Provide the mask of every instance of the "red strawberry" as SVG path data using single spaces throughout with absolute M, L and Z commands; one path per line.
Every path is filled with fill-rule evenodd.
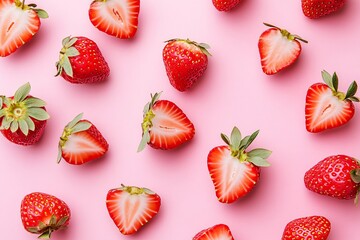
M 138 26 L 138 17 L 140 9 L 140 0 L 95 0 L 90 4 L 89 15 L 90 20 L 95 27 L 104 32 L 115 37 L 123 39 L 132 38 L 136 34 Z
M 153 97 L 151 94 L 151 101 L 145 105 L 143 119 L 142 128 L 143 132 L 141 141 L 138 148 L 138 152 L 142 151 L 147 144 L 156 149 L 161 149 L 165 150 L 175 148 L 184 143 L 191 140 L 195 133 L 195 129 L 192 123 L 178 106 L 172 102 L 165 100 L 158 100 L 160 94 L 156 93 Z
M 298 58 L 302 49 L 299 40 L 306 43 L 308 42 L 297 35 L 293 35 L 286 30 L 282 29 L 270 24 L 264 23 L 267 26 L 271 28 L 262 33 L 259 39 L 258 45 L 261 61 L 262 69 L 265 74 L 271 75 L 276 73 L 284 69 L 294 63 Z
M 360 163 L 355 159 L 351 157 L 344 155 L 337 155 L 328 157 L 318 163 L 305 173 L 304 179 L 305 185 L 308 189 L 314 192 L 324 195 L 340 199 L 355 199 L 355 203 L 357 203 L 360 190 Z
M 101 53 L 100 50 L 95 42 L 85 37 L 68 37 L 62 40 L 63 47 L 60 52 L 59 60 L 56 64 L 57 70 L 56 76 L 60 75 L 66 80 L 72 83 L 82 84 L 85 83 L 96 83 L 105 81 L 108 77 L 110 73 L 110 70 L 107 63 Z
M 219 201 L 223 203 L 231 203 L 244 196 L 251 191 L 260 178 L 260 167 L 266 167 L 270 165 L 266 159 L 271 155 L 271 151 L 260 148 L 254 149 L 248 152 L 246 150 L 257 136 L 259 132 L 259 130 L 253 133 L 252 135 L 241 138 L 241 134 L 238 128 L 234 127 L 231 133 L 230 140 L 225 134 L 220 134 L 227 146 L 219 146 L 212 149 L 208 155 L 208 169 L 215 188 L 216 195 Z
M 229 11 L 237 6 L 241 1 L 242 0 L 212 0 L 213 4 L 217 10 L 222 11 Z
M 62 136 L 61 135 L 59 143 L 58 164 L 63 157 L 67 163 L 76 165 L 80 165 L 88 162 L 92 160 L 97 159 L 103 156 L 108 150 L 109 145 L 105 139 L 95 126 L 90 121 L 86 120 L 81 120 L 83 115 L 82 113 L 81 113 L 65 126 Z
M 329 129 L 338 127 L 343 125 L 350 121 L 354 115 L 355 111 L 354 105 L 352 101 L 359 102 L 359 98 L 355 97 L 357 89 L 357 83 L 354 81 L 350 86 L 346 94 L 342 92 L 338 92 L 338 78 L 335 72 L 332 77 L 327 71 L 322 71 L 322 77 L 326 84 L 320 83 L 313 84 L 307 91 L 305 113 L 307 131 L 314 133 L 320 132 Z
M 328 238 L 331 228 L 331 224 L 329 220 L 324 217 L 320 216 L 312 216 L 296 219 L 288 223 L 285 228 L 283 233 L 282 240 L 291 240 L 304 239 L 308 240 L 312 239 L 321 240 L 325 240 Z
M 207 229 L 205 229 L 198 233 L 193 239 L 194 240 L 234 240 L 234 239 L 228 226 L 224 224 L 219 224 L 217 225 L 216 225 Z
M 41 25 L 40 18 L 48 18 L 48 14 L 44 10 L 36 8 L 36 4 L 32 4 L 26 5 L 24 1 L 16 0 L 1 0 L 0 3 L 0 56 L 5 57 L 11 54 L 23 45 L 32 39 L 32 38 L 38 31 Z
M 34 192 L 25 196 L 21 203 L 21 216 L 22 222 L 24 227 L 28 232 L 36 234 L 40 234 L 39 238 L 46 239 L 50 239 L 52 232 L 59 230 L 68 226 L 71 214 L 69 208 L 65 202 L 51 195 L 43 193 L 38 192 Z
M 8 98 L 4 96 L 0 96 L 0 129 L 2 134 L 11 142 L 21 145 L 31 145 L 39 141 L 44 132 L 47 120 L 49 116 L 45 108 L 46 103 L 41 99 L 33 97 L 29 94 L 31 87 L 29 83 L 22 86 L 16 91 L 14 96 Z
M 119 229 L 122 234 L 127 235 L 132 234 L 136 232 L 144 225 L 150 221 L 158 212 L 160 208 L 161 202 L 160 196 L 155 193 L 149 189 L 145 188 L 140 188 L 132 186 L 126 186 L 122 185 L 122 187 L 110 190 L 107 195 L 106 201 L 106 205 L 109 213 L 115 224 Z
M 198 80 L 204 73 L 207 68 L 208 62 L 208 56 L 211 56 L 207 49 L 210 49 L 209 45 L 202 43 L 197 43 L 188 39 L 187 40 L 179 39 L 173 39 L 168 41 L 163 50 L 163 59 L 165 66 L 167 75 L 169 79 L 172 86 L 178 90 L 182 92 L 187 90 L 191 88 Z
M 302 0 L 302 8 L 304 15 L 312 19 L 320 18 L 321 17 L 330 14 L 339 10 L 344 6 L 345 2 L 345 0 Z

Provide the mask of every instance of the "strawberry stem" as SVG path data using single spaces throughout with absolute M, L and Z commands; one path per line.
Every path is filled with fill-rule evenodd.
M 24 11 L 25 4 L 25 0 L 23 0 L 22 3 L 22 8 Z
M 293 35 L 286 30 L 284 29 L 282 29 L 274 25 L 267 23 L 264 22 L 263 24 L 266 26 L 273 28 L 275 28 L 281 31 L 281 33 L 289 39 L 292 40 L 299 40 L 305 43 L 308 43 L 308 41 L 304 39 L 297 35 Z

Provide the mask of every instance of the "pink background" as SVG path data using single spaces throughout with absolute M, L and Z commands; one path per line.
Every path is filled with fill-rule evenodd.
M 53 233 L 53 240 L 145 239 L 149 240 L 190 239 L 200 230 L 219 223 L 228 224 L 236 240 L 280 239 L 286 223 L 296 218 L 312 215 L 323 215 L 331 221 L 333 227 L 329 240 L 354 239 L 355 230 L 360 226 L 360 209 L 355 207 L 351 201 L 343 201 L 321 196 L 307 190 L 302 181 L 306 170 L 325 157 L 341 153 L 360 158 L 359 142 L 360 120 L 359 112 L 346 127 L 315 135 L 306 132 L 304 121 L 304 105 L 306 90 L 311 84 L 321 81 L 321 70 L 337 71 L 340 79 L 340 89 L 345 91 L 352 80 L 359 79 L 360 1 L 351 0 L 340 13 L 317 20 L 307 19 L 302 13 L 300 0 L 246 0 L 231 13 L 219 13 L 209 0 L 142 0 L 139 29 L 133 40 L 120 40 L 102 33 L 92 26 L 87 15 L 90 1 L 80 0 L 46 1 L 36 0 L 38 6 L 48 11 L 50 18 L 43 21 L 40 31 L 31 42 L 9 57 L 0 59 L 0 93 L 10 97 L 19 86 L 28 81 L 32 84 L 31 94 L 47 101 L 47 108 L 51 116 L 42 141 L 32 147 L 20 147 L 0 137 L 1 164 L 0 173 L 0 239 L 30 240 L 37 237 L 23 230 L 20 218 L 19 207 L 23 196 L 34 191 L 42 191 L 56 196 L 67 202 L 73 212 L 69 229 Z M 267 169 L 263 169 L 260 182 L 251 194 L 230 206 L 217 202 L 206 164 L 209 150 L 222 143 L 219 132 L 229 133 L 235 124 L 245 135 L 258 129 L 262 130 L 252 147 L 264 147 L 274 151 L 269 160 L 273 165 Z M 141 134 L 142 109 L 152 93 L 163 90 L 162 98 L 176 102 L 194 123 L 197 132 L 193 141 L 177 150 L 161 151 L 147 147 L 142 153 L 136 153 Z M 111 69 L 111 76 L 106 83 L 98 85 L 73 85 L 54 75 L 62 39 L 68 35 L 89 37 L 98 44 Z M 118 187 L 121 183 L 150 188 L 161 196 L 162 204 L 159 214 L 137 234 L 126 237 L 122 236 L 108 215 L 105 205 L 106 194 L 109 189 Z M 176 37 L 209 43 L 212 48 L 207 72 L 198 85 L 189 92 L 180 93 L 169 84 L 162 61 L 163 41 Z M 103 159 L 81 166 L 73 166 L 63 162 L 56 164 L 57 144 L 64 125 L 80 112 L 100 129 L 110 145 L 110 150 Z M 274 76 L 266 76 L 261 69 L 257 45 L 258 37 L 266 28 L 263 21 L 278 25 L 308 40 L 310 44 L 302 44 L 303 51 L 297 63 L 288 69 Z

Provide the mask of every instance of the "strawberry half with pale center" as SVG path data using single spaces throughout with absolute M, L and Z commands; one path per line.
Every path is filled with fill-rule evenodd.
M 36 4 L 32 4 L 26 5 L 24 1 L 16 0 L 1 0 L 0 3 L 0 56 L 5 57 L 11 54 L 23 45 L 32 39 L 32 38 L 38 31 L 40 27 L 41 23 L 40 18 L 48 18 L 48 14 L 44 10 L 36 8 Z
M 337 155 L 328 157 L 319 162 L 309 170 L 305 173 L 304 180 L 305 186 L 310 190 L 319 194 L 328 196 L 340 199 L 354 199 L 355 203 L 357 203 L 360 192 L 360 165 L 359 161 L 354 158 L 344 155 Z
M 110 190 L 107 195 L 106 201 L 106 205 L 109 213 L 115 224 L 118 228 L 122 234 L 127 235 L 132 234 L 136 232 L 143 226 L 149 222 L 158 212 L 160 208 L 161 204 L 161 199 L 159 195 L 149 189 L 145 188 L 141 188 L 132 186 L 126 186 L 122 185 L 122 187 Z
M 138 148 L 138 152 L 143 150 L 148 143 L 153 148 L 165 150 L 175 148 L 190 140 L 194 137 L 195 131 L 194 125 L 192 123 L 181 109 L 171 101 L 165 100 L 158 100 L 160 95 L 161 94 L 157 93 L 151 96 L 151 102 L 145 104 L 142 127 L 142 139 Z
M 72 121 L 65 126 L 62 136 L 60 138 L 58 149 L 58 164 L 61 160 L 62 157 L 67 162 L 76 165 L 80 165 L 101 157 L 105 154 L 108 150 L 109 145 L 105 139 L 96 127 L 90 121 L 86 120 L 81 120 L 83 115 L 82 113 L 75 117 Z
M 304 15 L 312 19 L 314 19 L 322 17 L 335 12 L 341 9 L 345 4 L 345 0 L 302 0 L 301 2 Z
M 165 65 L 167 75 L 172 86 L 176 89 L 182 92 L 187 90 L 191 88 L 203 75 L 208 65 L 208 56 L 212 55 L 207 51 L 210 47 L 208 44 L 195 42 L 188 39 L 187 40 L 181 39 L 173 39 L 168 41 L 163 50 L 163 61 Z
M 327 71 L 322 71 L 322 76 L 325 83 L 315 83 L 308 89 L 306 97 L 305 115 L 306 121 L 306 130 L 312 133 L 315 133 L 338 127 L 344 125 L 352 119 L 355 113 L 355 108 L 353 102 L 359 102 L 359 98 L 355 96 L 357 89 L 357 84 L 355 81 L 351 83 L 346 94 L 338 91 L 338 78 L 335 72 L 332 77 Z
M 67 227 L 69 223 L 71 215 L 70 210 L 67 204 L 63 201 L 54 196 L 47 194 L 38 192 L 34 192 L 25 196 L 21 203 L 21 217 L 24 228 L 29 232 L 35 234 L 40 234 L 38 238 L 45 239 L 50 239 L 52 232 L 62 229 Z
M 205 229 L 198 233 L 193 239 L 194 240 L 234 240 L 234 239 L 230 230 L 228 226 L 224 224 L 219 224 L 206 229 Z
M 60 52 L 59 60 L 56 64 L 57 72 L 56 76 L 60 75 L 66 80 L 72 83 L 82 84 L 85 83 L 97 83 L 105 81 L 108 77 L 110 73 L 109 67 L 100 50 L 95 42 L 85 37 L 66 37 L 62 42 L 63 47 Z
M 259 39 L 258 45 L 261 61 L 262 69 L 265 74 L 270 75 L 274 74 L 280 71 L 293 64 L 298 58 L 301 52 L 302 48 L 299 40 L 306 43 L 308 42 L 297 35 L 290 34 L 287 30 L 279 28 L 273 25 L 266 23 L 263 24 L 271 28 L 262 33 Z
M 217 10 L 222 11 L 229 11 L 236 7 L 242 1 L 240 0 L 212 0 L 213 4 Z
M 231 203 L 244 196 L 250 192 L 258 181 L 260 177 L 260 167 L 266 167 L 270 165 L 266 159 L 271 155 L 271 151 L 265 149 L 259 148 L 254 149 L 248 152 L 246 150 L 258 135 L 259 131 L 254 132 L 252 135 L 242 138 L 241 134 L 238 128 L 234 126 L 229 139 L 225 134 L 221 134 L 222 138 L 227 145 L 225 146 L 219 146 L 212 149 L 208 155 L 208 169 L 215 188 L 216 195 L 219 201 L 223 203 Z
M 138 27 L 138 17 L 140 9 L 140 0 L 96 0 L 91 3 L 89 11 L 89 17 L 92 24 L 101 31 L 118 38 L 125 39 L 132 38 L 136 34 Z
M 314 240 L 312 239 L 321 240 L 326 240 L 330 233 L 331 228 L 331 224 L 329 220 L 322 216 L 311 216 L 309 217 L 299 218 L 292 221 L 287 224 L 285 228 L 283 233 L 282 240 L 293 240 L 297 239 L 306 240 Z
M 34 144 L 39 141 L 44 132 L 47 121 L 49 119 L 49 115 L 46 111 L 45 107 L 46 103 L 40 99 L 29 95 L 31 88 L 30 84 L 28 83 L 22 86 L 16 91 L 14 96 L 9 98 L 4 96 L 0 96 L 0 129 L 2 134 L 10 141 L 17 144 L 26 146 Z

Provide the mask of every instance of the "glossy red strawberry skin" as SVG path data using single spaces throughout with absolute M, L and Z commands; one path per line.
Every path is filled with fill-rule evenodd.
M 229 11 L 237 6 L 241 1 L 242 0 L 212 0 L 213 4 L 217 10 L 222 11 Z
M 167 75 L 172 86 L 179 91 L 183 92 L 188 90 L 193 87 L 202 76 L 207 68 L 208 64 L 208 58 L 206 54 L 201 51 L 201 48 L 193 44 L 189 44 L 186 40 L 170 40 L 166 45 L 163 50 L 163 59 L 165 66 Z
M 72 83 L 80 84 L 87 83 L 97 83 L 102 82 L 106 80 L 110 74 L 110 69 L 107 63 L 100 50 L 95 42 L 85 37 L 77 37 L 77 41 L 75 42 L 74 47 L 81 53 L 77 56 L 69 57 L 71 65 L 73 69 L 73 77 L 67 75 L 65 71 L 61 71 L 61 76 L 66 80 Z
M 234 239 L 230 230 L 228 226 L 224 224 L 218 224 L 216 225 L 211 227 L 203 230 L 198 233 L 193 239 L 194 240 L 234 240 Z
M 310 190 L 319 194 L 328 196 L 340 199 L 352 199 L 356 197 L 357 192 L 360 188 L 360 184 L 352 181 L 350 173 L 352 170 L 359 169 L 360 165 L 358 161 L 351 157 L 344 155 L 338 155 L 334 156 L 331 156 L 324 159 L 318 163 L 305 173 L 304 180 L 305 186 Z
M 328 15 L 337 11 L 341 9 L 345 4 L 345 0 L 302 0 L 302 8 L 304 15 L 312 19 L 314 19 L 322 17 Z
M 331 230 L 331 225 L 330 221 L 326 218 L 322 216 L 312 216 L 296 219 L 288 223 L 285 228 L 283 233 L 282 240 L 289 240 L 306 239 L 327 240 Z

